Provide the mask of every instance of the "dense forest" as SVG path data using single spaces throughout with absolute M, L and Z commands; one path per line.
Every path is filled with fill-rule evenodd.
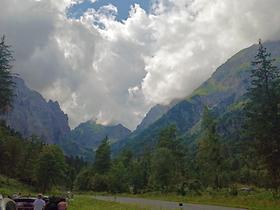
M 116 156 L 112 157 L 110 139 L 105 138 L 95 153 L 94 163 L 86 163 L 81 157 L 66 157 L 58 146 L 45 144 L 42 140 L 35 136 L 24 138 L 18 133 L 9 128 L 2 122 L 0 126 L 0 173 L 8 178 L 14 178 L 33 186 L 44 192 L 56 188 L 84 191 L 109 192 L 114 193 L 141 193 L 154 191 L 167 192 L 176 192 L 181 195 L 192 194 L 199 194 L 205 190 L 210 189 L 219 191 L 224 188 L 228 188 L 231 195 L 238 195 L 237 186 L 241 184 L 249 186 L 271 189 L 276 197 L 279 193 L 280 179 L 280 137 L 279 133 L 280 119 L 279 109 L 280 99 L 280 70 L 274 66 L 274 61 L 260 42 L 258 51 L 252 62 L 250 84 L 247 93 L 238 104 L 240 109 L 238 125 L 239 141 L 229 142 L 220 135 L 219 118 L 212 108 L 205 105 L 202 119 L 199 125 L 200 133 L 198 143 L 194 145 L 185 144 L 185 138 L 178 135 L 176 126 L 171 124 L 161 131 L 154 147 L 145 149 L 142 153 L 136 155 L 127 148 Z M 0 46 L 0 104 L 1 112 L 5 113 L 12 109 L 13 89 L 13 84 L 11 71 L 13 59 L 11 47 L 6 44 L 3 36 Z

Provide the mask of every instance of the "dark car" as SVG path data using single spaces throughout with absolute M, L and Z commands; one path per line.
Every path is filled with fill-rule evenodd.
M 49 203 L 48 201 L 45 209 L 46 210 L 57 210 L 58 208 L 58 203 L 63 199 L 65 198 L 61 197 L 55 196 L 50 196 L 52 197 L 49 197 Z
M 34 208 L 33 204 L 36 198 L 30 197 L 22 197 L 18 198 L 15 198 L 14 200 L 16 204 L 17 210 L 33 210 Z

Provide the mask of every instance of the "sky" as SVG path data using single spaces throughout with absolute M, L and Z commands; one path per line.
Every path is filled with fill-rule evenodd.
M 151 0 L 84 0 L 86 1 L 81 1 L 76 3 L 76 4 L 71 5 L 66 11 L 68 17 L 73 18 L 79 18 L 89 9 L 95 9 L 96 11 L 102 7 L 110 4 L 115 6 L 116 7 L 118 11 L 116 15 L 116 19 L 119 21 L 122 21 L 127 19 L 129 15 L 130 10 L 133 5 L 137 4 L 148 13 L 150 12 L 150 7 L 151 9 L 152 4 Z
M 156 104 L 168 104 L 174 99 L 186 97 L 213 73 L 215 69 L 238 51 L 255 43 L 261 38 L 265 41 L 280 40 L 280 0 L 274 0 L 175 0 L 153 0 L 149 1 L 139 0 L 85 0 L 1 0 L 0 15 L 0 34 L 6 34 L 7 42 L 13 46 L 15 61 L 13 71 L 19 73 L 29 87 L 39 92 L 47 99 L 57 100 L 60 104 L 63 111 L 68 114 L 70 122 L 72 128 L 87 120 L 97 120 L 98 123 L 111 124 L 121 123 L 131 129 L 135 128 L 140 122 L 151 107 Z

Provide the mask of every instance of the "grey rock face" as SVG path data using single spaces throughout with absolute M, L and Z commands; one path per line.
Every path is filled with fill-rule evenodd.
M 170 108 L 170 106 L 164 105 L 160 105 L 158 104 L 151 108 L 149 112 L 146 115 L 142 121 L 137 127 L 136 129 L 138 130 L 142 130 L 146 128 L 150 125 L 152 124 L 165 114 Z
M 145 116 L 144 118 L 138 126 L 137 125 L 136 131 L 138 132 L 147 128 L 152 124 L 156 122 L 158 120 L 165 114 L 173 107 L 182 100 L 180 99 L 175 99 L 170 103 L 166 105 L 164 105 L 158 104 L 152 107 Z
M 39 93 L 28 88 L 25 84 L 23 80 L 19 78 L 14 79 L 16 86 L 15 91 L 15 95 L 13 104 L 13 108 L 10 112 L 6 114 L 1 116 L 1 119 L 4 119 L 8 125 L 16 131 L 20 133 L 25 137 L 28 137 L 32 135 L 35 135 L 41 138 L 47 143 L 58 144 L 70 131 L 68 123 L 68 118 L 66 114 L 60 109 L 58 102 L 51 101 L 51 100 L 47 102 Z

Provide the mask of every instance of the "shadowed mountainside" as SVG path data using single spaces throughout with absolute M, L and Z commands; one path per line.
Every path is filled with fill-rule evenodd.
M 68 118 L 66 114 L 61 110 L 58 103 L 51 100 L 47 102 L 38 92 L 32 90 L 27 87 L 23 80 L 17 77 L 14 80 L 16 88 L 15 89 L 15 95 L 13 103 L 13 109 L 6 114 L 1 116 L 0 118 L 6 121 L 7 125 L 16 131 L 20 133 L 25 137 L 28 137 L 32 135 L 35 135 L 41 138 L 47 143 L 57 144 L 70 132 L 70 128 L 68 124 Z
M 95 150 L 100 144 L 103 139 L 107 136 L 110 140 L 111 143 L 114 143 L 128 136 L 131 132 L 131 131 L 122 125 L 121 124 L 115 125 L 110 125 L 106 126 L 104 125 L 98 124 L 94 121 L 88 121 L 84 123 L 82 123 L 77 127 L 71 131 L 67 137 L 68 140 L 77 144 L 82 147 L 87 148 L 89 148 Z

